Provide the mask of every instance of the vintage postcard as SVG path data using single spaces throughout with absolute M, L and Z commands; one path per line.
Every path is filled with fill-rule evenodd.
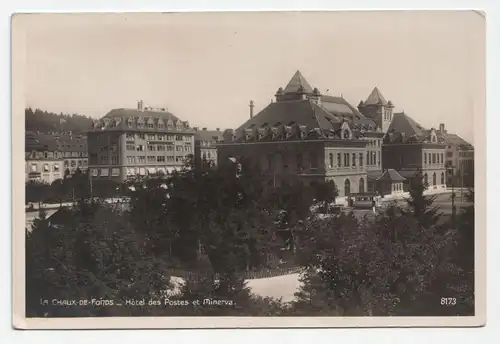
M 486 319 L 485 13 L 463 9 L 459 11 L 370 11 L 72 14 L 17 14 L 12 17 L 13 229 L 13 325 L 25 329 L 315 327 L 434 326 L 484 326 Z

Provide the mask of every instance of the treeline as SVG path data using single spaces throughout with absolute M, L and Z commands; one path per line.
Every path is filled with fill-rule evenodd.
M 37 131 L 42 133 L 70 131 L 77 132 L 85 132 L 92 128 L 92 119 L 86 116 L 77 114 L 62 114 L 64 113 L 57 114 L 52 112 L 48 112 L 40 109 L 25 108 L 25 127 L 26 131 Z
M 389 207 L 373 221 L 359 220 L 352 214 L 337 214 L 322 220 L 310 211 L 313 202 L 328 202 L 337 195 L 333 184 L 325 183 L 309 186 L 299 184 L 269 191 L 262 188 L 262 175 L 243 163 L 241 173 L 229 166 L 209 167 L 202 170 L 190 168 L 161 179 L 137 181 L 129 191 L 130 210 L 122 211 L 109 207 L 98 200 L 81 197 L 64 223 L 50 226 L 43 213 L 26 235 L 26 310 L 28 316 L 150 316 L 173 315 L 232 316 L 236 315 L 257 316 L 290 315 L 311 316 L 407 315 L 412 316 L 473 315 L 474 217 L 473 207 L 460 213 L 459 228 L 452 228 L 450 223 L 438 224 L 439 214 L 432 197 L 424 196 L 422 183 L 413 183 L 408 208 Z M 302 268 L 302 286 L 293 303 L 285 304 L 278 300 L 253 295 L 242 278 L 244 271 L 276 268 L 284 259 Z M 85 305 L 70 307 L 42 306 L 39 299 L 109 300 L 126 305 L 128 300 L 155 300 L 162 303 L 161 307 L 146 304 L 141 306 Z M 176 268 L 196 272 L 196 278 L 187 278 L 172 296 L 173 281 L 168 273 Z M 197 299 L 227 300 L 224 305 L 195 304 Z M 452 297 L 457 300 L 453 306 L 441 304 L 441 297 Z M 166 298 L 172 303 L 170 307 L 163 307 Z

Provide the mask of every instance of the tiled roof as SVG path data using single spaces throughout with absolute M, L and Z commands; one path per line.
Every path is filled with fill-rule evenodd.
M 341 121 L 323 108 L 319 106 L 311 100 L 298 100 L 296 101 L 287 101 L 271 103 L 259 113 L 239 127 L 238 130 L 243 129 L 247 129 L 271 127 L 276 127 L 282 125 L 291 126 L 295 124 L 303 125 L 309 128 L 332 129 L 339 129 Z
M 415 176 L 417 173 L 417 171 L 415 170 L 401 170 L 397 172 L 403 177 L 407 179 L 415 177 Z
M 27 133 L 26 136 L 26 140 L 25 151 L 31 151 L 35 150 L 52 152 L 57 151 L 80 152 L 87 152 L 87 137 L 79 135 L 62 135 Z
M 388 169 L 384 171 L 384 172 L 377 180 L 384 181 L 388 181 L 399 182 L 407 180 L 399 173 L 396 170 L 392 169 Z
M 223 139 L 223 132 L 219 130 L 220 131 L 214 130 L 203 130 L 195 132 L 195 140 L 200 141 L 222 141 Z
M 313 91 L 312 87 L 310 85 L 307 81 L 303 76 L 299 70 L 298 69 L 287 85 L 284 90 L 284 93 L 297 93 L 302 86 L 302 91 L 305 93 L 312 93 Z
M 179 119 L 171 113 L 167 111 L 151 111 L 147 110 L 141 111 L 137 109 L 128 109 L 122 108 L 120 109 L 113 109 L 106 114 L 103 118 L 127 118 L 131 117 L 142 118 L 148 118 L 152 117 L 157 118 L 161 118 L 165 120 L 171 119 L 172 121 L 179 120 Z
M 391 124 L 388 129 L 388 131 L 396 131 L 394 132 L 404 133 L 406 137 L 410 137 L 414 135 L 421 137 L 426 136 L 427 130 L 422 126 L 415 121 L 410 117 L 404 113 L 395 113 L 392 120 Z
M 383 173 L 383 171 L 367 171 L 367 178 L 370 180 L 376 180 L 380 178 Z
M 372 119 L 368 118 L 362 114 L 346 100 L 342 97 L 338 97 L 326 95 L 321 96 L 322 101 L 322 105 L 327 111 L 336 116 L 340 121 L 344 118 L 350 121 L 356 125 L 371 126 L 375 129 L 376 125 Z
M 380 91 L 377 87 L 375 87 L 367 99 L 364 103 L 364 105 L 387 105 L 387 102 L 383 96 Z
M 437 132 L 438 136 L 443 138 L 443 139 L 446 144 L 458 146 L 470 146 L 472 149 L 472 145 L 466 141 L 456 134 L 451 134 L 447 133 Z

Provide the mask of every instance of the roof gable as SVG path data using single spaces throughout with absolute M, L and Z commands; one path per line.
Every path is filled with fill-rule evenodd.
M 287 85 L 284 90 L 284 93 L 298 93 L 301 88 L 303 93 L 312 93 L 313 91 L 312 87 L 310 85 L 307 81 L 303 76 L 299 70 L 298 69 Z
M 387 105 L 387 102 L 380 91 L 377 87 L 375 87 L 370 94 L 364 104 L 365 105 Z
M 393 131 L 397 132 L 402 133 L 407 137 L 415 136 L 422 137 L 426 136 L 427 130 L 422 126 L 410 117 L 404 113 L 395 113 L 392 120 L 391 124 L 388 129 L 388 132 Z

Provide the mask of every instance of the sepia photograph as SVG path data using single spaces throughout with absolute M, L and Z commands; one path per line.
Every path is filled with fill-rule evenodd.
M 486 310 L 485 131 L 485 15 L 477 10 L 449 11 L 375 11 L 65 14 L 15 14 L 12 20 L 13 226 L 14 326 L 21 328 L 180 328 L 390 326 L 484 326 Z

